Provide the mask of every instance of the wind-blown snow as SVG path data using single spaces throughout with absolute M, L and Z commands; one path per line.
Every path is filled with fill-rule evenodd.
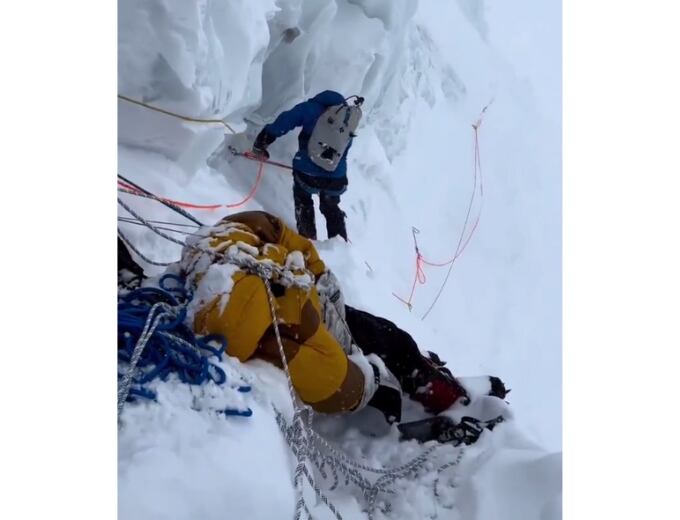
M 552 519 L 561 517 L 560 160 L 559 127 L 537 107 L 536 99 L 501 51 L 500 16 L 487 17 L 486 2 L 444 2 L 405 0 L 271 0 L 211 1 L 147 0 L 119 3 L 119 93 L 194 118 L 223 120 L 240 134 L 233 136 L 221 125 L 189 123 L 119 100 L 119 172 L 160 196 L 197 203 L 233 203 L 244 199 L 253 186 L 258 165 L 229 155 L 226 145 L 247 149 L 262 125 L 281 111 L 327 87 L 366 97 L 365 115 L 349 156 L 349 191 L 342 197 L 351 245 L 337 239 L 317 243 L 322 258 L 337 273 L 348 304 L 385 316 L 411 333 L 422 348 L 438 352 L 456 375 L 495 374 L 507 382 L 513 417 L 468 449 L 459 466 L 442 474 L 439 498 L 433 493 L 434 470 L 400 484 L 389 515 L 377 510 L 376 518 Z M 283 373 L 265 363 L 228 360 L 222 364 L 229 376 L 225 388 L 190 389 L 176 382 L 157 383 L 159 402 L 125 406 L 119 440 L 119 505 L 121 518 L 291 518 L 294 510 L 293 460 L 275 422 L 271 402 L 287 414 L 292 411 Z M 391 293 L 407 298 L 415 275 L 412 227 L 417 227 L 420 250 L 429 261 L 440 262 L 454 256 L 473 186 L 473 134 L 471 125 L 491 100 L 479 130 L 484 191 L 473 207 L 473 218 L 483 202 L 479 228 L 456 263 L 440 300 L 425 320 L 421 320 L 444 278 L 447 268 L 425 267 L 427 283 L 416 287 L 412 312 Z M 366 456 L 373 465 L 393 466 L 408 460 L 424 449 L 414 442 L 398 443 L 394 429 L 384 437 L 369 439 L 344 418 L 325 422 L 326 434 L 352 454 Z M 255 197 L 243 209 L 262 209 L 275 213 L 293 227 L 292 182 L 288 171 L 267 166 Z M 150 259 L 168 262 L 178 260 L 180 247 L 138 226 L 120 223 L 120 227 Z M 329 494 L 345 518 L 366 518 L 363 499 L 355 489 L 342 487 Z M 121 195 L 137 211 L 148 218 L 190 223 L 149 199 Z M 272 159 L 288 163 L 297 147 L 293 132 L 271 146 Z M 239 208 L 191 212 L 208 225 Z M 255 414 L 249 418 L 220 416 L 219 407 L 250 407 Z M 253 394 L 236 392 L 241 377 L 253 384 Z M 311 511 L 318 518 L 332 518 L 321 503 Z M 440 459 L 454 460 L 458 450 L 445 446 Z M 325 237 L 325 221 L 317 210 L 318 235 Z M 145 266 L 150 273 L 159 273 L 159 267 Z

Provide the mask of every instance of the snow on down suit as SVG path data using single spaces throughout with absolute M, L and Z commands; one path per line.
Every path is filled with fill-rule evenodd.
M 323 325 L 318 294 L 314 285 L 308 290 L 293 286 L 285 287 L 274 279 L 272 285 L 282 341 L 293 384 L 300 398 L 318 412 L 335 413 L 353 410 L 363 406 L 373 393 L 370 385 L 371 373 L 364 364 L 350 360 L 340 345 Z M 219 262 L 218 258 L 185 246 L 180 264 L 183 273 L 194 288 L 194 299 L 190 307 L 196 332 L 201 334 L 222 333 L 228 340 L 228 353 L 242 361 L 260 357 L 282 368 L 278 345 L 273 327 L 268 294 L 261 278 L 233 264 Z M 318 279 L 325 271 L 325 266 L 311 242 L 285 226 L 281 220 L 265 212 L 253 211 L 230 215 L 212 227 L 199 230 L 200 238 L 191 237 L 187 243 L 218 252 L 226 252 L 251 255 L 259 261 L 272 262 L 296 275 L 305 276 L 300 264 L 300 255 L 304 260 L 304 267 Z

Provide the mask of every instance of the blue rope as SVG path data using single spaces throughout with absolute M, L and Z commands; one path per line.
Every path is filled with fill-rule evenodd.
M 155 400 L 157 395 L 144 385 L 158 378 L 165 381 L 171 373 L 175 373 L 184 384 L 200 385 L 213 380 L 218 386 L 226 382 L 226 374 L 221 368 L 209 360 L 208 356 L 216 356 L 220 361 L 227 348 L 227 342 L 223 335 L 214 334 L 203 336 L 196 336 L 184 322 L 186 317 L 186 307 L 192 296 L 181 277 L 171 274 L 166 274 L 159 280 L 159 288 L 153 287 L 139 288 L 119 297 L 118 308 L 118 362 L 126 364 L 130 362 L 135 346 L 148 319 L 150 310 L 155 303 L 163 302 L 176 308 L 176 314 L 172 319 L 166 318 L 161 320 L 146 345 L 137 366 L 138 373 L 134 378 L 128 397 L 128 401 L 140 398 Z M 228 416 L 252 416 L 252 411 L 249 407 L 245 411 L 229 408 L 218 412 Z M 250 392 L 251 386 L 243 385 L 236 388 L 240 392 Z M 119 373 L 119 379 L 124 375 Z

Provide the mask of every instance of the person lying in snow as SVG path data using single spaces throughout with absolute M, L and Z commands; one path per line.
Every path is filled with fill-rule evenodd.
M 288 274 L 287 278 L 274 276 L 271 285 L 283 348 L 293 385 L 301 400 L 318 412 L 329 414 L 356 412 L 368 406 L 380 410 L 389 424 L 401 421 L 403 392 L 432 414 L 439 414 L 458 402 L 465 404 L 470 401 L 470 392 L 452 374 L 435 354 L 424 355 L 410 335 L 388 320 L 345 305 L 337 279 L 326 267 L 311 241 L 292 231 L 279 218 L 262 211 L 250 211 L 227 216 L 213 226 L 201 228 L 196 235 L 188 238 L 180 261 L 168 270 L 185 277 L 194 295 L 187 312 L 197 334 L 223 334 L 228 340 L 227 353 L 243 361 L 254 358 L 264 359 L 282 369 L 282 362 L 273 324 L 268 293 L 263 281 L 257 273 L 208 252 L 225 254 L 275 266 Z M 480 392 L 503 399 L 507 392 L 500 378 L 484 376 L 486 388 Z M 308 290 L 290 284 L 291 277 L 303 277 L 307 274 L 314 278 Z M 133 261 L 128 253 L 119 251 L 119 270 Z M 429 429 L 422 440 L 441 437 Z

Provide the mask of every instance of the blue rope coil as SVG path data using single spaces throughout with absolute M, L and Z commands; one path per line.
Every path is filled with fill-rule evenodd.
M 181 277 L 171 274 L 166 274 L 159 280 L 159 287 L 142 287 L 120 296 L 118 303 L 118 363 L 129 364 L 135 347 L 147 321 L 153 305 L 162 302 L 172 307 L 176 312 L 172 318 L 166 315 L 161 319 L 147 343 L 137 365 L 137 373 L 133 378 L 133 384 L 130 389 L 127 401 L 141 398 L 155 400 L 157 395 L 144 385 L 158 378 L 165 382 L 171 373 L 175 373 L 184 384 L 199 385 L 212 381 L 219 385 L 226 382 L 226 374 L 221 368 L 209 360 L 209 356 L 216 356 L 220 361 L 227 348 L 227 342 L 225 336 L 214 334 L 203 336 L 196 336 L 184 322 L 186 317 L 186 307 L 192 296 Z M 248 407 L 245 411 L 234 409 L 226 409 L 219 412 L 227 416 L 252 416 L 252 410 Z M 238 392 L 249 392 L 252 387 L 245 385 L 237 387 Z M 118 376 L 119 380 L 124 376 L 119 372 Z

